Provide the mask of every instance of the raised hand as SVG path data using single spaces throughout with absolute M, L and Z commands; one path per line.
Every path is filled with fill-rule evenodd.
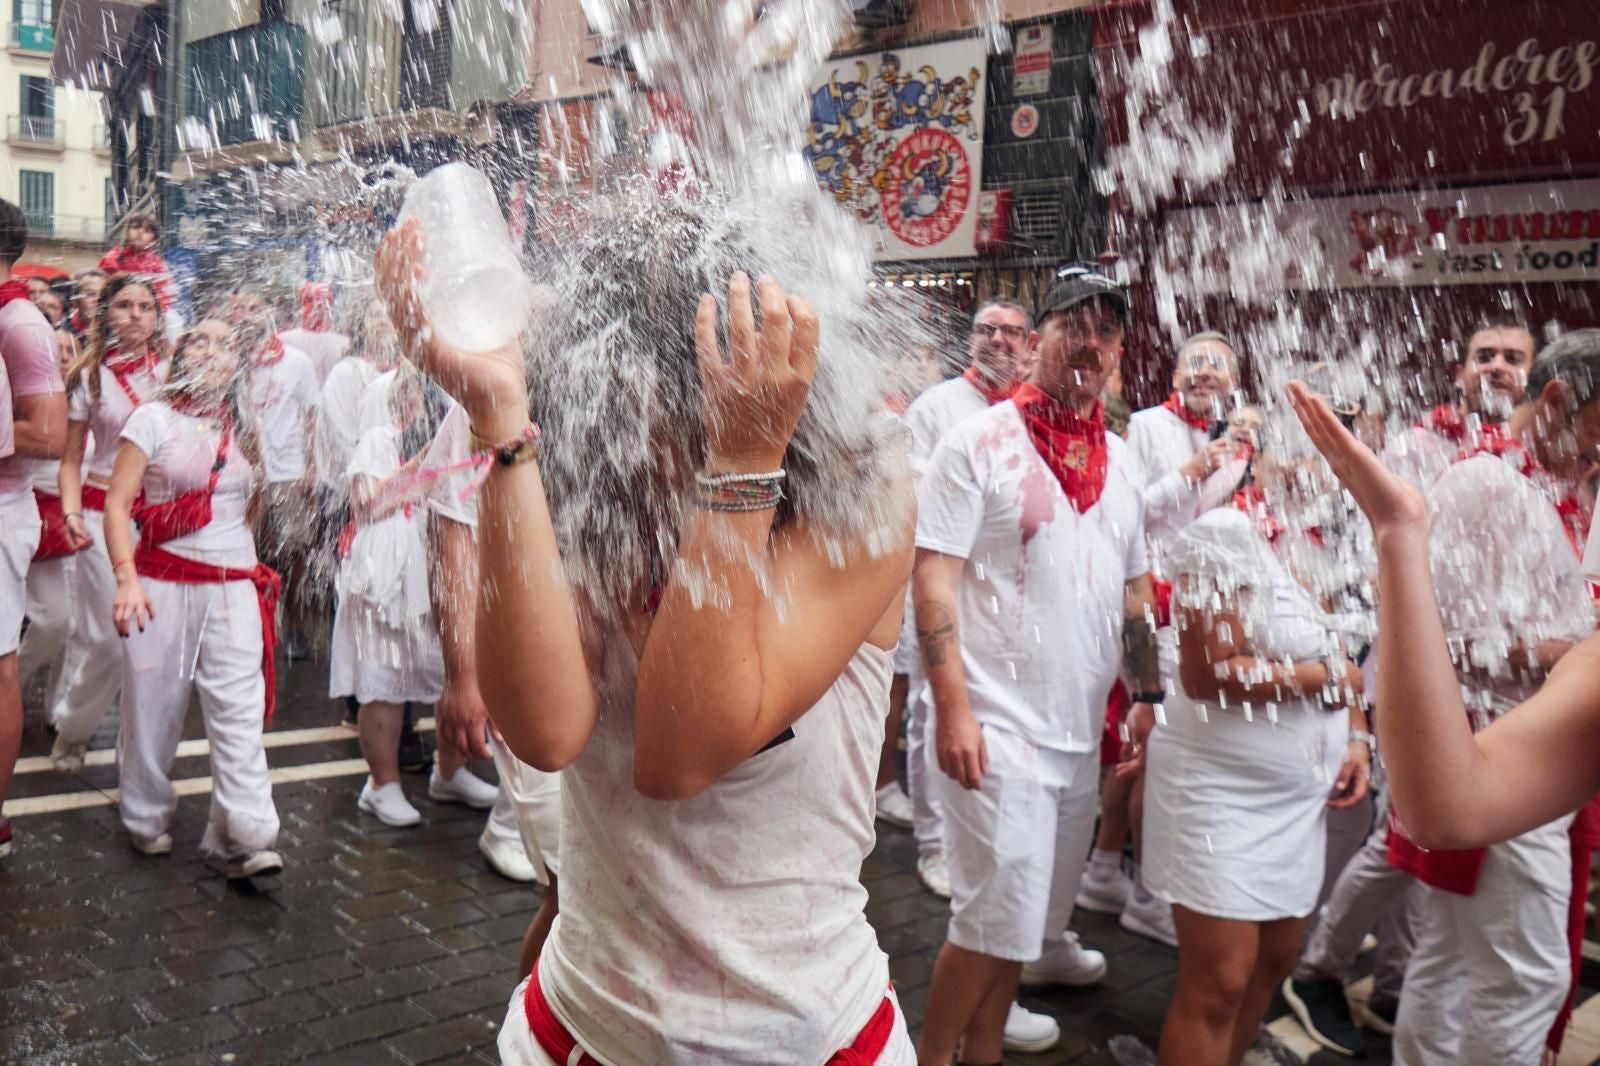
M 384 236 L 375 258 L 375 277 L 378 293 L 385 300 L 403 352 L 465 408 L 474 432 L 486 440 L 497 441 L 516 435 L 528 422 L 525 374 L 522 360 L 513 343 L 501 349 L 481 354 L 462 353 L 439 339 L 430 328 L 419 296 L 425 240 L 420 223 L 410 218 Z
M 1296 413 L 1313 443 L 1325 458 L 1336 477 L 1351 492 L 1371 523 L 1375 534 L 1407 527 L 1427 527 L 1427 505 L 1420 491 L 1403 478 L 1387 469 L 1373 452 L 1346 429 L 1325 401 L 1299 381 L 1288 384 L 1289 397 Z
M 764 275 L 758 282 L 763 324 L 759 334 L 755 327 L 750 278 L 739 271 L 730 280 L 728 295 L 728 355 L 725 359 L 718 342 L 718 305 L 712 294 L 702 294 L 695 318 L 695 344 L 703 392 L 703 419 L 708 441 L 708 460 L 713 469 L 734 468 L 769 471 L 779 467 L 804 407 L 816 367 L 819 326 L 817 317 L 803 297 L 785 295 L 775 279 Z

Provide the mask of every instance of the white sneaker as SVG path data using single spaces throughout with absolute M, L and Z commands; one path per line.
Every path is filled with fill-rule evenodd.
M 1051 1049 L 1059 1042 L 1061 1031 L 1058 1022 L 1048 1015 L 1032 1012 L 1014 1002 L 1010 1007 L 1004 1029 L 1003 1046 L 1005 1050 L 1028 1053 L 1042 1052 Z
M 917 863 L 917 872 L 925 888 L 939 897 L 946 899 L 951 898 L 951 888 L 947 864 L 942 854 L 928 854 L 919 856 Z
M 472 774 L 465 766 L 458 769 L 450 779 L 442 778 L 436 760 L 429 782 L 429 796 L 436 801 L 446 803 L 461 803 L 475 809 L 487 809 L 493 806 L 498 796 L 497 787 Z
M 1082 947 L 1076 933 L 1067 932 L 1062 940 L 1048 944 L 1044 954 L 1037 960 L 1022 967 L 1021 982 L 1025 986 L 1062 985 L 1070 987 L 1086 987 L 1099 983 L 1104 977 L 1108 968 L 1105 956 L 1099 951 Z
M 168 855 L 173 851 L 173 839 L 170 834 L 164 833 L 149 841 L 144 841 L 130 835 L 130 842 L 135 850 L 143 855 L 153 857 Z
M 1174 948 L 1178 947 L 1177 937 L 1173 923 L 1170 905 L 1135 885 L 1125 908 L 1120 917 L 1119 923 L 1123 929 Z
M 269 849 L 262 849 L 227 859 L 223 869 L 225 877 L 234 880 L 279 873 L 284 869 L 284 861 L 277 852 Z
M 913 823 L 913 807 L 910 799 L 898 782 L 893 782 L 876 792 L 875 814 L 876 818 L 896 827 L 909 828 Z
M 495 835 L 487 826 L 478 838 L 478 849 L 496 873 L 514 882 L 532 882 L 537 880 L 537 873 L 520 839 L 508 840 Z
M 375 790 L 369 777 L 364 785 L 358 800 L 358 809 L 373 815 L 386 825 L 393 827 L 412 827 L 421 823 L 421 815 L 408 801 L 399 782 L 391 782 Z
M 1108 876 L 1100 876 L 1092 864 L 1085 869 L 1076 897 L 1076 907 L 1096 913 L 1119 915 L 1125 910 L 1130 892 L 1130 880 L 1120 867 L 1113 868 Z
M 71 743 L 58 735 L 53 743 L 50 755 L 52 766 L 57 772 L 75 775 L 81 772 L 87 747 L 86 743 Z

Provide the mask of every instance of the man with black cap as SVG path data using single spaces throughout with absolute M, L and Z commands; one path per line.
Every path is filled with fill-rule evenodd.
M 1153 599 L 1144 545 L 1142 481 L 1123 441 L 1106 432 L 1099 394 L 1120 361 L 1128 304 L 1122 288 L 1092 265 L 1061 269 L 1038 309 L 1036 370 L 1011 398 L 967 419 L 943 437 L 920 482 L 914 597 L 918 635 L 933 697 L 953 903 L 948 935 L 935 966 L 918 1057 L 923 1066 L 946 1066 L 959 1043 L 964 1064 L 1000 1063 L 1003 1034 L 1025 962 L 1048 971 L 1066 929 L 1094 827 L 1100 740 L 1108 694 L 1120 667 L 1133 693 L 1153 696 L 1160 683 L 1152 623 Z M 1123 630 L 1122 655 L 1112 633 Z

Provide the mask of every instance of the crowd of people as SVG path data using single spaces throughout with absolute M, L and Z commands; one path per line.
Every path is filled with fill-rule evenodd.
M 23 691 L 42 670 L 55 769 L 73 774 L 115 704 L 122 825 L 140 854 L 169 855 L 177 794 L 169 777 L 192 695 L 198 696 L 215 783 L 200 852 L 230 879 L 283 869 L 263 735 L 273 716 L 278 661 L 304 661 L 327 637 L 328 697 L 346 705 L 370 773 L 350 801 L 378 826 L 420 824 L 402 781 L 419 708 L 433 706 L 438 732 L 428 796 L 489 811 L 478 847 L 503 876 L 547 886 L 527 935 L 500 1049 L 506 1063 L 821 1062 L 983 1066 L 1056 1045 L 1066 1022 L 1019 1005 L 1020 985 L 1095 985 L 1110 965 L 1069 928 L 1074 907 L 1116 915 L 1125 930 L 1177 948 L 1178 976 L 1156 1054 L 1163 1065 L 1245 1062 L 1279 992 L 1315 1042 L 1345 1056 L 1364 1054 L 1363 1029 L 1392 1033 L 1397 1063 L 1534 1063 L 1559 1045 L 1574 992 L 1596 826 L 1592 756 L 1487 817 L 1473 784 L 1555 748 L 1554 701 L 1595 689 L 1592 644 L 1600 551 L 1590 546 L 1600 445 L 1600 330 L 1574 330 L 1542 347 L 1526 322 L 1490 315 L 1460 336 L 1454 395 L 1411 425 L 1329 364 L 1305 364 L 1291 404 L 1247 395 L 1250 366 L 1224 332 L 1200 328 L 1176 351 L 1170 396 L 1112 430 L 1131 301 L 1098 266 L 1064 266 L 1035 306 L 997 297 L 976 309 L 954 376 L 819 427 L 816 396 L 835 404 L 812 307 L 769 277 L 733 272 L 724 292 L 701 293 L 717 250 L 644 208 L 622 257 L 655 311 L 607 324 L 607 344 L 654 367 L 652 418 L 581 426 L 538 386 L 543 359 L 594 333 L 605 277 L 595 270 L 523 350 L 464 355 L 431 333 L 418 294 L 425 236 L 410 222 L 383 239 L 371 301 L 340 309 L 330 286 L 309 281 L 290 308 L 249 287 L 202 293 L 191 320 L 178 315 L 153 220 L 130 217 L 124 242 L 69 290 L 0 284 L 0 522 L 0 797 L 20 749 Z M 922 884 L 951 904 L 917 1043 L 907 1031 L 858 880 L 877 822 L 912 830 Z M 1344 987 L 1366 936 L 1378 938 L 1373 993 L 1353 1011 Z M 0 200 L 0 273 L 24 253 L 24 217 Z M 1462 772 L 1420 784 L 1435 742 Z M 617 452 L 583 435 L 627 429 L 642 446 Z M 610 512 L 579 506 L 578 481 L 612 494 Z M 861 504 L 846 518 L 826 506 L 842 487 Z M 472 773 L 470 759 L 494 759 L 497 785 Z M 1408 725 L 1412 700 L 1426 700 L 1427 729 Z M 556 874 L 584 888 L 559 901 Z

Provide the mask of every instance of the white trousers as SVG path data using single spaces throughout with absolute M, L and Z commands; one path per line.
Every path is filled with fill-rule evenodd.
M 115 630 L 112 614 L 117 582 L 104 543 L 103 513 L 85 508 L 83 517 L 92 545 L 77 555 L 76 609 L 64 663 L 65 691 L 50 715 L 62 742 L 87 744 L 93 737 L 122 687 L 124 643 Z
M 18 652 L 26 604 L 26 582 L 33 554 L 37 548 L 41 533 L 40 521 L 35 499 L 30 489 L 25 488 L 0 498 L 0 658 Z
M 1393 1046 L 1393 1061 L 1400 1066 L 1538 1066 L 1547 1035 L 1567 994 L 1571 978 L 1567 925 L 1571 876 L 1568 816 L 1489 849 L 1475 894 L 1469 897 L 1428 888 L 1414 950 L 1405 977 Z
M 213 785 L 209 821 L 201 843 L 202 853 L 227 858 L 275 846 L 279 828 L 263 743 L 265 687 L 262 672 L 262 629 L 255 587 L 249 581 L 191 584 L 142 579 L 156 616 L 142 634 L 136 631 L 128 638 L 119 749 L 122 822 L 135 839 L 146 843 L 168 831 L 179 799 L 168 776 L 178 747 L 191 692 L 196 687 L 211 755 Z
M 560 774 L 542 772 L 518 760 L 503 743 L 491 739 L 490 746 L 500 782 L 497 798 L 487 822 L 486 831 L 501 840 L 521 842 L 534 868 L 539 884 L 548 885 L 548 875 L 560 875 L 559 854 L 561 811 Z
M 907 790 L 913 806 L 913 830 L 919 856 L 942 856 L 944 852 L 944 814 L 937 778 L 941 773 L 937 761 L 935 713 L 931 689 L 921 668 L 912 671 L 907 693 L 906 756 Z
M 48 709 L 54 707 L 66 685 L 63 673 L 66 646 L 73 631 L 76 596 L 76 559 L 73 555 L 31 562 L 26 581 L 26 593 L 28 628 L 22 640 L 19 655 L 19 677 L 24 690 L 38 669 L 50 670 L 44 706 Z

